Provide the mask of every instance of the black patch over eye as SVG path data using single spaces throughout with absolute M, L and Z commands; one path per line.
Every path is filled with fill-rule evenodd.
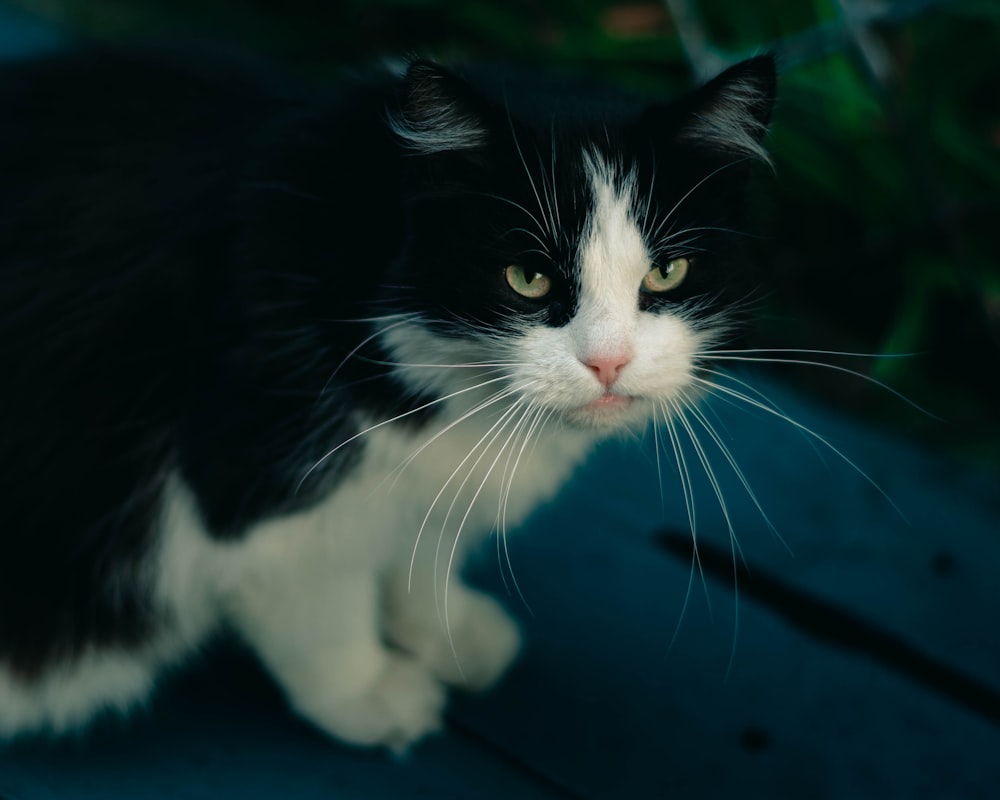
M 549 304 L 549 315 L 550 324 L 556 327 L 561 327 L 565 325 L 570 321 L 571 315 L 568 310 L 567 305 L 561 301 L 556 300 Z

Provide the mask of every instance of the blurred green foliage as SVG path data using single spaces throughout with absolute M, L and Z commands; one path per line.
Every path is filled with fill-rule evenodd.
M 775 175 L 761 175 L 754 202 L 767 234 L 759 253 L 773 283 L 756 337 L 760 346 L 817 348 L 913 356 L 830 360 L 890 384 L 947 421 L 919 414 L 890 394 L 837 372 L 789 365 L 804 385 L 880 420 L 1000 464 L 1000 55 L 1000 3 L 995 0 L 881 0 L 876 22 L 848 25 L 845 7 L 863 14 L 876 6 L 867 0 L 689 0 L 714 58 L 729 60 L 773 47 L 783 60 L 780 101 L 770 142 L 777 166 Z M 653 0 L 470 0 L 340 0 L 16 0 L 15 5 L 53 21 L 77 35 L 109 40 L 185 37 L 218 40 L 261 53 L 307 75 L 327 78 L 345 64 L 416 51 L 447 57 L 511 60 L 596 78 L 634 90 L 672 94 L 691 84 L 693 51 L 669 10 L 678 4 Z

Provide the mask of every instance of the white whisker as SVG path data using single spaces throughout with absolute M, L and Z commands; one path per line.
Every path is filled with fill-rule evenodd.
M 787 416 L 783 408 L 775 401 L 762 391 L 748 382 L 738 378 L 729 371 L 712 370 L 705 370 L 714 377 L 730 381 L 746 390 L 780 414 Z M 826 458 L 814 440 L 801 430 L 796 431 L 813 451 L 817 457 L 824 465 L 827 463 Z M 739 410 L 743 413 L 750 413 L 741 405 L 731 398 L 716 394 L 716 398 Z
M 481 193 L 482 196 L 497 200 L 508 204 L 516 208 L 526 214 L 535 224 L 543 236 L 547 234 L 545 227 L 533 213 L 522 205 L 508 198 L 498 195 L 487 193 Z
M 690 439 L 705 473 L 715 494 L 726 523 L 728 529 L 733 570 L 734 619 L 732 645 L 726 675 L 730 675 L 735 659 L 736 644 L 738 639 L 739 616 L 738 569 L 738 561 L 746 564 L 744 555 L 740 546 L 722 490 L 710 461 L 694 430 L 683 411 L 678 405 L 674 404 L 679 420 L 687 433 Z
M 520 160 L 523 167 L 540 212 L 544 220 L 545 214 L 541 198 L 524 156 L 523 152 L 514 127 L 513 120 L 508 111 L 508 121 L 512 137 Z M 556 238 L 554 229 L 539 225 L 541 232 L 544 236 L 548 236 L 555 241 Z M 538 221 L 532 216 L 537 225 Z
M 684 451 L 672 415 L 665 402 L 661 402 L 660 407 L 677 466 L 686 508 L 692 540 L 692 560 L 689 572 L 689 577 L 678 619 L 669 643 L 668 648 L 672 648 L 680 632 L 680 629 L 689 607 L 696 573 L 700 577 L 707 604 L 711 615 L 711 601 L 698 547 L 697 520 L 693 486 Z
M 731 538 L 735 538 L 735 532 L 726 501 L 719 482 L 710 461 L 693 428 L 687 418 L 683 409 L 674 401 L 670 401 L 675 413 L 675 417 L 688 435 L 700 463 L 716 497 L 724 518 Z
M 499 449 L 496 456 L 491 463 L 469 502 L 466 510 L 457 528 L 449 554 L 445 572 L 445 580 L 443 601 L 445 630 L 448 638 L 450 647 L 460 673 L 462 669 L 454 642 L 450 623 L 449 602 L 449 593 L 450 579 L 453 573 L 457 549 L 461 534 L 476 502 L 490 478 L 497 464 L 510 444 L 515 438 L 520 426 L 527 417 L 526 410 Z M 470 471 L 470 476 L 495 439 L 495 436 L 484 449 L 482 454 Z M 465 481 L 459 489 L 455 499 L 465 486 Z M 517 408 L 519 404 L 515 404 L 512 410 Z
M 556 174 L 556 160 L 557 154 L 555 130 L 555 119 L 553 116 L 550 128 L 550 171 L 553 199 L 553 205 L 555 213 L 556 231 L 563 231 L 558 202 Z
M 449 485 L 464 465 L 475 453 L 484 440 L 486 440 L 495 429 L 517 409 L 517 403 L 505 410 L 501 416 L 476 443 L 456 467 L 433 499 L 419 527 L 412 551 L 408 575 L 408 591 L 412 591 L 412 578 L 417 552 L 424 530 L 435 507 Z
M 463 369 L 488 369 L 490 373 L 496 372 L 502 369 L 507 368 L 522 366 L 521 362 L 510 361 L 480 362 L 445 363 L 397 362 L 365 358 L 366 363 L 384 366 L 390 366 L 404 368 Z
M 476 405 L 440 430 L 424 442 L 389 473 L 383 481 L 394 475 L 393 488 L 397 483 L 403 472 L 416 458 L 437 440 L 465 421 L 489 407 L 518 394 L 523 387 L 510 387 L 495 393 Z
M 551 198 L 546 177 L 546 173 L 540 152 L 535 151 L 540 170 L 539 173 L 539 179 L 542 189 L 542 196 L 545 203 L 545 208 L 542 213 L 547 213 L 547 217 L 553 238 L 556 240 L 561 229 L 556 220 L 556 216 L 554 208 L 555 202 L 554 194 L 555 188 L 553 184 Z
M 655 147 L 650 152 L 652 161 L 651 176 L 642 214 L 641 234 L 644 241 L 648 244 L 652 241 L 650 235 L 650 226 L 655 219 L 655 215 L 651 215 L 653 204 L 653 198 L 657 168 Z
M 512 465 L 505 489 L 501 494 L 502 512 L 498 512 L 498 549 L 502 540 L 504 559 L 516 592 L 522 603 L 529 613 L 533 613 L 521 589 L 514 572 L 508 545 L 507 532 L 507 508 L 516 472 L 526 448 L 534 435 L 536 443 L 545 425 L 555 412 L 550 408 L 546 413 L 540 406 L 536 410 L 530 426 L 525 433 L 524 440 Z
M 694 380 L 706 386 L 716 392 L 721 392 L 778 418 L 783 420 L 821 443 L 837 456 L 878 492 L 903 520 L 909 522 L 901 510 L 876 481 L 871 477 L 839 449 L 818 433 L 788 416 L 751 397 L 719 383 L 695 376 Z
M 683 195 L 667 213 L 663 218 L 653 233 L 653 238 L 658 237 L 664 224 L 671 220 L 674 214 L 678 209 L 688 198 L 692 194 L 706 182 L 723 170 L 747 161 L 748 159 L 744 158 L 724 164 L 711 172 L 700 180 Z
M 731 468 L 769 529 L 788 551 L 791 555 L 791 549 L 780 534 L 764 510 L 748 479 L 732 453 L 701 409 L 691 402 L 685 402 L 686 409 L 699 423 L 713 441 Z
M 717 226 L 691 226 L 683 229 L 670 236 L 666 237 L 665 241 L 669 242 L 672 237 L 680 234 L 706 231 L 724 233 L 737 236 L 742 236 L 751 237 L 753 235 L 736 229 Z
M 417 413 L 433 406 L 447 401 L 457 396 L 479 389 L 486 385 L 507 379 L 504 375 L 469 387 L 464 388 L 434 399 L 414 408 L 370 426 L 344 440 L 326 453 L 311 466 L 304 474 L 296 486 L 295 493 L 299 491 L 310 475 L 326 461 L 342 448 L 370 432 Z
M 941 422 L 940 418 L 923 408 L 897 390 L 885 383 L 869 375 L 840 365 L 806 359 L 784 358 L 761 356 L 720 354 L 722 350 L 697 356 L 703 360 L 726 361 L 734 361 L 750 363 L 768 363 L 801 365 L 818 367 L 847 374 L 872 384 L 891 394 L 916 410 Z M 827 354 L 839 355 L 859 355 L 835 353 L 831 351 Z M 822 353 L 825 351 L 800 351 Z
M 411 321 L 414 316 L 407 316 L 386 327 L 380 328 L 365 338 L 352 349 L 340 362 L 334 369 L 322 387 L 317 398 L 318 403 L 334 378 L 350 359 L 364 347 L 364 346 L 384 333 L 399 327 Z
M 657 473 L 657 482 L 660 498 L 661 518 L 665 513 L 666 505 L 664 491 L 660 449 L 661 445 L 659 440 L 658 427 L 654 411 L 654 417 L 652 429 L 654 440 L 654 449 Z
M 520 227 L 511 229 L 511 233 L 519 232 L 529 236 L 539 243 L 541 250 L 537 250 L 532 252 L 538 252 L 547 257 L 551 258 L 551 256 L 548 245 L 542 238 L 533 232 Z
M 713 177 L 724 170 L 744 162 L 749 159 L 743 158 L 724 164 L 717 168 L 700 180 L 679 199 L 666 215 L 667 219 L 671 218 L 678 209 L 696 190 Z
M 911 358 L 920 354 L 916 353 L 872 353 L 852 351 L 840 351 L 820 349 L 792 348 L 745 348 L 747 349 L 715 350 L 703 355 L 721 354 L 726 355 L 767 354 L 812 354 L 875 359 L 890 358 Z M 704 354 L 695 354 L 699 356 Z

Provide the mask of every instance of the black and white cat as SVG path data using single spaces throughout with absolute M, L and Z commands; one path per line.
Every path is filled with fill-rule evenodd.
M 232 630 L 252 647 L 301 715 L 343 741 L 402 748 L 439 726 L 448 684 L 483 689 L 496 681 L 520 651 L 519 628 L 496 602 L 459 580 L 464 555 L 492 530 L 506 531 L 556 492 L 598 439 L 636 429 L 696 398 L 704 358 L 728 337 L 747 284 L 737 233 L 749 164 L 758 159 L 774 99 L 775 65 L 767 55 L 743 62 L 679 102 L 593 107 L 474 84 L 435 64 L 415 60 L 403 75 L 345 83 L 324 98 L 292 93 L 223 66 L 196 69 L 119 53 L 70 54 L 6 68 L 0 77 L 0 452 L 0 735 L 66 731 L 107 710 L 126 711 L 148 697 L 162 671 L 192 655 L 215 631 Z

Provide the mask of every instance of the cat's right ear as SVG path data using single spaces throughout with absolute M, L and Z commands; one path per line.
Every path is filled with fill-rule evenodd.
M 489 141 L 489 130 L 486 120 L 488 113 L 485 103 L 469 85 L 455 74 L 430 61 L 417 60 L 410 63 L 403 82 L 399 106 L 389 119 L 390 128 L 410 152 L 425 155 L 461 152 L 475 152 L 483 149 Z
M 693 147 L 707 155 L 754 159 L 770 164 L 770 159 L 762 145 L 774 107 L 776 90 L 776 66 L 774 56 L 767 54 L 746 60 L 731 67 L 692 93 L 669 105 L 654 105 L 647 109 L 644 118 L 645 123 L 653 129 L 660 140 Z

